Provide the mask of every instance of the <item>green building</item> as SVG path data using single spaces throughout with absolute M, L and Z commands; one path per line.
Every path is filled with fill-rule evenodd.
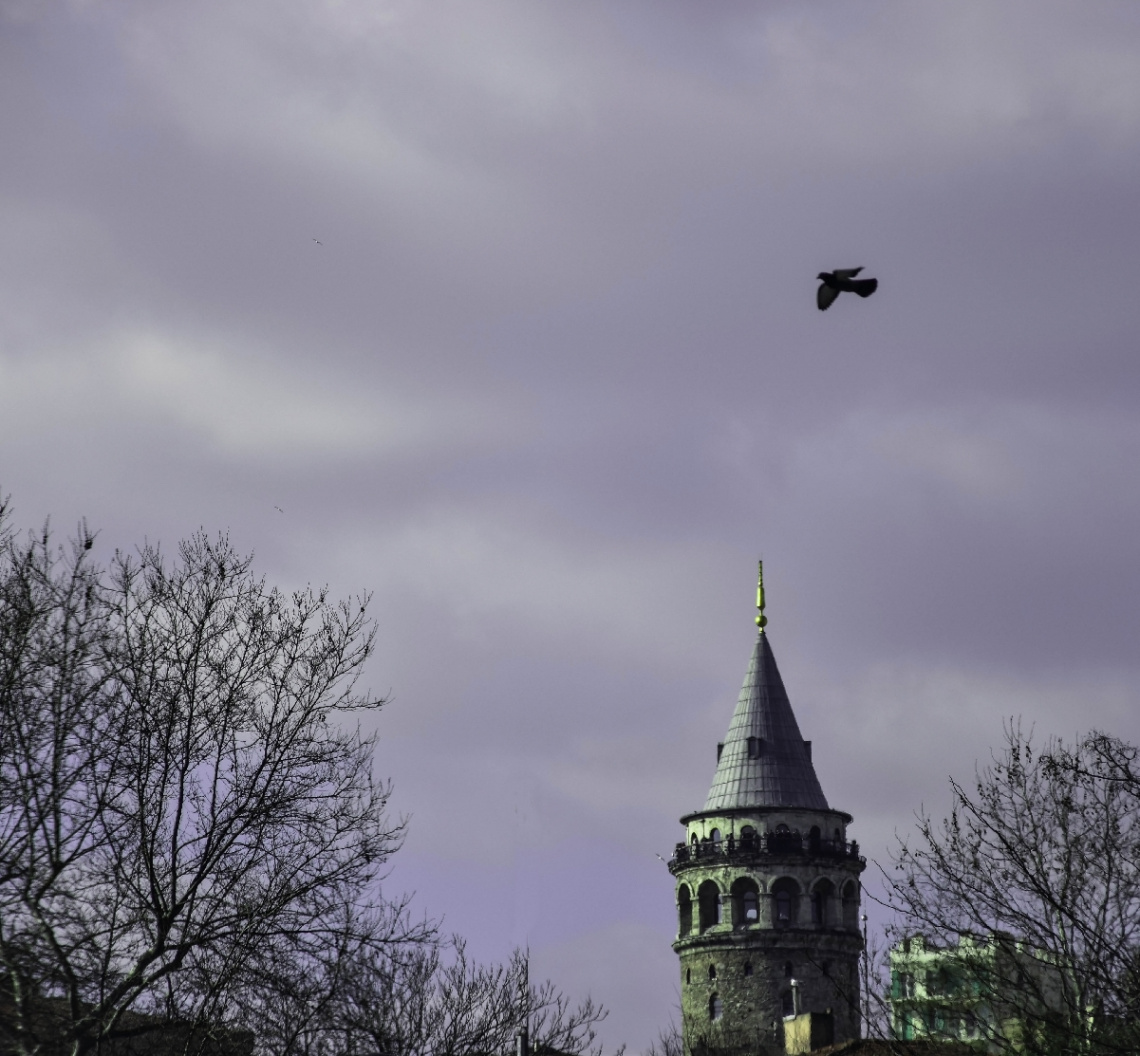
M 762 1054 L 784 1053 L 784 1019 L 811 1012 L 838 1043 L 859 1036 L 860 882 L 865 863 L 847 832 L 852 816 L 829 807 L 812 764 L 811 743 L 801 736 L 765 628 L 762 577 L 758 591 L 758 635 L 724 743 L 716 745 L 716 770 L 704 807 L 681 818 L 685 833 L 668 865 L 675 879 L 678 932 L 674 947 L 681 964 L 682 1030 L 687 1054 L 710 1052 Z
M 1048 958 L 1009 934 L 997 933 L 982 937 L 962 935 L 955 944 L 939 946 L 922 936 L 914 936 L 897 944 L 890 952 L 891 980 L 891 1023 L 894 1036 L 901 1040 L 935 1039 L 963 1041 L 984 1052 L 1037 1051 L 1052 1030 L 1070 1034 L 1063 974 Z

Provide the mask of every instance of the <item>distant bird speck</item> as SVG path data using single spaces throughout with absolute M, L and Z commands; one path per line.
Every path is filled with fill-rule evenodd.
M 842 292 L 853 292 L 864 298 L 874 293 L 878 285 L 878 279 L 855 279 L 856 275 L 863 270 L 862 267 L 850 269 L 838 269 L 833 272 L 822 272 L 816 277 L 822 282 L 817 291 L 817 307 L 822 311 L 827 309 Z
M 275 505 L 274 508 L 276 510 L 280 513 L 284 513 L 283 509 L 279 506 Z
M 319 245 L 323 246 L 323 242 L 320 241 L 315 238 L 311 239 L 318 245 Z

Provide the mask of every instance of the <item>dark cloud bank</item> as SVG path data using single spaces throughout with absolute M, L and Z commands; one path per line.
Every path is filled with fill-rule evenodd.
M 676 817 L 702 803 L 750 649 L 752 570 L 761 552 L 768 568 L 772 642 L 827 794 L 878 859 L 921 802 L 938 809 L 948 773 L 968 774 L 1014 714 L 1048 737 L 1099 726 L 1137 740 L 1140 465 L 1136 183 L 1140 156 L 1140 18 L 1134 4 L 1008 4 L 560 3 L 200 3 L 6 3 L 0 13 L 0 477 L 24 525 L 89 517 L 108 548 L 224 527 L 274 581 L 373 589 L 383 644 L 372 678 L 395 697 L 381 721 L 380 766 L 414 820 L 392 876 L 489 957 L 529 940 L 539 970 L 614 1007 L 606 1039 L 645 1046 L 675 1005 L 671 883 L 657 859 L 677 837 Z M 816 311 L 812 275 L 863 264 L 883 281 L 874 299 Z

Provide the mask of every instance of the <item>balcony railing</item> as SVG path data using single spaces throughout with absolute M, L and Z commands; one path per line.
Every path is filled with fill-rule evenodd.
M 796 831 L 758 834 L 746 834 L 738 838 L 731 834 L 724 840 L 677 843 L 670 865 L 722 858 L 737 859 L 757 857 L 763 855 L 801 855 L 827 857 L 838 859 L 859 859 L 858 841 L 839 841 L 802 835 Z

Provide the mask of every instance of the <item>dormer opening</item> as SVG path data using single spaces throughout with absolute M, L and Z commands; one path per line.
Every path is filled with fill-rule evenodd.
M 747 753 L 749 759 L 756 759 L 762 757 L 764 750 L 764 739 L 756 736 L 750 736 L 747 740 Z

